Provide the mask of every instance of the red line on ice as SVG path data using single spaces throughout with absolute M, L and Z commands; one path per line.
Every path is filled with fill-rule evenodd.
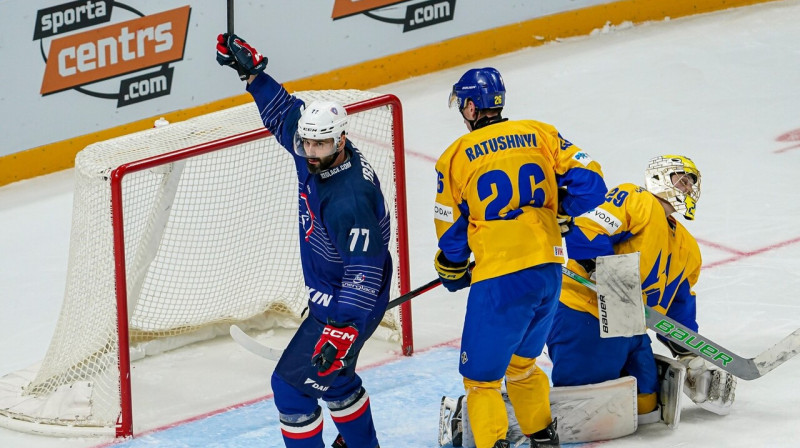
M 697 239 L 698 243 L 735 254 L 734 256 L 724 259 L 716 261 L 703 265 L 703 268 L 706 269 L 715 267 L 737 261 L 746 258 L 757 255 L 776 249 L 782 248 L 800 242 L 800 237 L 796 237 L 791 239 L 751 251 L 741 251 L 733 249 L 708 241 Z

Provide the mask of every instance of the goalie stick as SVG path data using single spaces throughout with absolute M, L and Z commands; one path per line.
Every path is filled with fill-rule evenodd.
M 754 358 L 745 358 L 727 349 L 707 338 L 691 330 L 674 320 L 645 305 L 645 317 L 647 327 L 663 337 L 678 344 L 689 351 L 703 358 L 722 369 L 741 379 L 748 380 L 759 378 L 785 362 L 800 352 L 800 329 L 796 330 L 772 347 L 764 351 Z M 561 267 L 563 274 L 594 291 L 598 290 L 594 283 L 565 267 Z
M 241 346 L 248 351 L 269 360 L 277 361 L 283 353 L 283 350 L 266 346 L 244 332 L 242 329 L 235 325 L 231 325 L 230 330 L 231 337 Z M 405 294 L 390 301 L 387 306 L 387 310 L 393 308 L 418 296 L 440 285 L 442 280 L 437 278 Z M 470 271 L 474 266 L 474 260 L 469 266 Z

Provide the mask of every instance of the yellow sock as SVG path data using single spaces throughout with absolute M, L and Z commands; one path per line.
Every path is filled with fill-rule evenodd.
M 552 421 L 549 397 L 550 389 L 548 376 L 535 364 L 536 358 L 526 358 L 513 355 L 509 366 L 506 372 L 506 388 L 522 432 L 529 435 L 546 428 Z
M 646 414 L 651 412 L 655 410 L 657 406 L 657 395 L 654 391 L 654 393 L 644 394 L 638 394 L 637 396 L 638 414 Z
M 490 382 L 480 382 L 464 378 L 464 384 L 466 392 L 467 411 L 469 415 L 470 424 L 477 448 L 491 448 L 497 440 L 506 438 L 508 420 L 501 392 L 502 379 Z

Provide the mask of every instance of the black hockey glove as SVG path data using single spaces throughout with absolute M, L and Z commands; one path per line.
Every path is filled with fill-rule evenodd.
M 567 215 L 562 206 L 563 199 L 567 196 L 567 192 L 566 188 L 558 188 L 558 199 L 557 220 L 560 230 L 561 236 L 564 237 L 571 231 L 573 223 L 573 217 Z
M 455 263 L 448 260 L 442 251 L 438 250 L 434 259 L 435 268 L 441 280 L 442 285 L 451 292 L 454 292 L 467 287 L 471 285 L 471 274 L 469 270 L 469 260 Z
M 233 67 L 237 71 L 241 80 L 246 80 L 251 76 L 261 72 L 267 67 L 268 59 L 262 55 L 245 41 L 237 36 L 225 33 L 218 35 L 217 41 L 217 61 L 220 65 Z
M 596 259 L 582 259 L 580 260 L 574 260 L 582 267 L 583 267 L 586 272 L 588 277 L 591 281 L 596 282 Z

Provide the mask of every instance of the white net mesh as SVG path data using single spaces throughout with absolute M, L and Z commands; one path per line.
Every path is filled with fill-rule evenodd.
M 133 347 L 137 344 L 200 333 L 213 326 L 236 322 L 260 320 L 275 313 L 298 319 L 307 301 L 299 257 L 297 221 L 297 180 L 291 156 L 270 137 L 125 175 L 122 185 L 126 276 L 132 358 L 146 351 Z M 20 400 L 3 399 L 4 386 L 0 380 L 0 417 L 57 425 L 114 427 L 120 414 L 120 391 L 115 270 L 109 175 L 116 167 L 263 127 L 255 104 L 250 104 L 91 145 L 76 156 L 76 180 L 67 284 L 61 314 L 45 360 L 28 384 L 16 377 Z M 383 106 L 351 115 L 349 136 L 377 172 L 390 210 L 394 210 L 397 191 L 394 180 L 393 127 L 391 106 Z M 378 95 L 352 90 L 303 92 L 295 94 L 306 101 L 325 98 L 349 105 Z M 385 315 L 383 336 L 399 340 L 401 320 L 397 307 Z M 395 268 L 392 298 L 399 296 L 397 213 L 393 213 L 392 239 Z M 79 391 L 86 407 L 67 402 Z

